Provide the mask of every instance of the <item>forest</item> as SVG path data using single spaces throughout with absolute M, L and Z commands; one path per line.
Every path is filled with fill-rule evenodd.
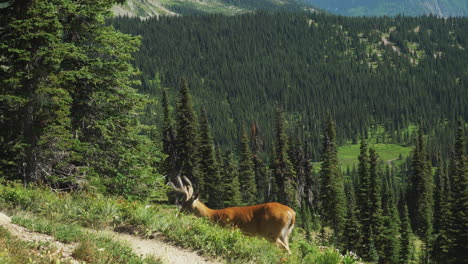
M 297 212 L 297 233 L 304 236 L 293 250 L 303 252 L 291 262 L 305 263 L 311 247 L 317 245 L 335 248 L 347 256 L 352 252 L 368 263 L 463 263 L 468 257 L 468 161 L 466 137 L 468 114 L 468 18 L 411 17 L 351 18 L 320 13 L 288 12 L 259 12 L 234 16 L 202 15 L 140 19 L 127 17 L 111 18 L 110 7 L 118 1 L 109 0 L 96 2 L 56 1 L 11 1 L 0 9 L 0 57 L 0 204 L 27 204 L 44 198 L 33 199 L 34 189 L 17 192 L 14 188 L 45 188 L 64 195 L 84 195 L 83 204 L 100 203 L 98 194 L 116 198 L 110 203 L 135 223 L 146 221 L 128 213 L 139 210 L 138 202 L 170 203 L 176 199 L 165 185 L 179 174 L 189 177 L 209 208 L 250 205 L 274 201 L 290 206 Z M 399 145 L 412 150 L 408 155 L 389 160 L 378 158 L 386 154 L 375 151 L 377 144 Z M 345 167 L 340 166 L 339 150 L 342 145 L 360 145 L 355 164 Z M 120 218 L 112 218 L 105 223 L 121 222 Z M 62 198 L 49 198 L 59 204 Z
M 468 35 L 466 31 L 468 20 L 464 18 L 441 19 L 434 17 L 354 18 L 311 13 L 258 13 L 235 16 L 215 15 L 152 19 L 141 21 L 137 18 L 118 18 L 112 21 L 113 25 L 122 32 L 142 36 L 142 46 L 134 56 L 134 66 L 141 70 L 142 93 L 161 97 L 162 88 L 167 88 L 170 101 L 174 103 L 181 77 L 189 82 L 197 106 L 206 106 L 216 142 L 222 146 L 233 147 L 241 124 L 257 124 L 266 142 L 272 142 L 275 108 L 284 107 L 291 132 L 310 142 L 309 148 L 314 160 L 318 161 L 321 125 L 329 113 L 336 122 L 339 145 L 351 141 L 356 142 L 360 135 L 372 127 L 384 126 L 389 141 L 408 144 L 410 137 L 404 134 L 409 126 L 423 120 L 428 134 L 433 134 L 435 149 L 442 148 L 443 155 L 450 154 L 447 146 L 453 143 L 453 132 L 457 118 L 467 119 L 468 107 L 465 102 L 467 81 L 467 55 Z M 271 144 L 265 144 L 266 150 L 271 150 Z M 161 119 L 148 121 L 160 123 Z

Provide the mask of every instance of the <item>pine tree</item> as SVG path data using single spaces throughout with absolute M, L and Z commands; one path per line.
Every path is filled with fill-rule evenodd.
M 354 188 L 351 183 L 346 186 L 347 202 L 347 214 L 345 228 L 344 227 L 345 241 L 344 245 L 347 250 L 356 252 L 361 246 L 361 226 L 357 218 L 357 213 L 359 212 L 356 208 L 356 200 L 354 192 Z
M 411 225 L 408 212 L 408 208 L 405 202 L 403 202 L 403 204 L 401 212 L 401 227 L 400 225 L 401 240 L 400 259 L 399 263 L 403 264 L 407 264 L 409 262 L 410 256 L 411 240 L 412 232 Z
M 346 200 L 344 190 L 344 184 L 343 179 L 338 162 L 337 151 L 335 128 L 334 122 L 330 119 L 328 119 L 325 125 L 325 129 L 323 139 L 322 157 L 321 159 L 322 163 L 320 172 L 321 180 L 321 189 L 320 193 L 321 197 L 322 212 L 324 223 L 332 227 L 335 232 L 335 238 L 338 242 L 342 238 L 346 217 Z
M 174 129 L 174 123 L 169 103 L 166 89 L 163 89 L 162 105 L 163 109 L 163 122 L 162 127 L 163 125 L 162 137 L 163 151 L 167 156 L 164 163 L 165 170 L 167 174 L 175 174 L 177 157 L 176 150 L 176 137 Z M 167 181 L 172 180 L 168 177 Z
M 369 230 L 372 229 L 372 236 L 369 232 L 369 239 L 373 239 L 371 240 L 374 241 L 375 248 L 381 256 L 383 251 L 384 246 L 383 231 L 382 204 L 381 197 L 382 199 L 382 185 L 381 168 L 379 165 L 377 152 L 372 147 L 369 151 L 369 157 L 370 161 L 369 166 L 369 177 L 370 181 L 369 190 L 369 222 L 368 226 Z
M 369 159 L 366 139 L 361 136 L 360 154 L 358 158 L 359 159 L 358 168 L 359 183 L 358 188 L 358 207 L 361 219 L 368 219 L 368 207 L 369 185 Z
M 449 222 L 451 212 L 449 207 L 450 193 L 448 176 L 446 167 L 439 154 L 438 158 L 439 162 L 438 167 L 435 176 L 435 185 L 436 187 L 434 195 L 434 240 L 432 254 L 434 260 L 438 262 L 442 262 L 448 259 L 448 251 L 450 247 L 450 241 L 448 240 Z
M 204 190 L 200 189 L 201 194 L 202 192 L 202 197 L 208 197 L 207 205 L 212 208 L 222 208 L 222 190 L 220 182 L 220 177 L 215 155 L 214 144 L 207 116 L 206 110 L 204 107 L 201 109 L 200 128 L 200 143 L 198 147 L 199 149 L 199 168 L 200 178 L 204 179 Z
M 180 170 L 181 175 L 187 176 L 191 179 L 195 189 L 202 190 L 204 189 L 204 180 L 199 172 L 199 157 L 198 148 L 199 138 L 197 120 L 196 114 L 193 109 L 193 105 L 189 87 L 186 81 L 183 79 L 178 99 L 176 117 L 177 115 L 177 134 L 176 149 L 178 157 L 177 166 Z
M 369 167 L 369 160 L 367 144 L 365 139 L 362 135 L 361 137 L 360 154 L 358 158 L 359 159 L 358 168 L 358 177 L 359 181 L 358 183 L 357 198 L 358 218 L 360 223 L 363 227 L 362 232 L 362 236 L 363 242 L 360 249 L 358 251 L 361 255 L 365 256 L 369 251 L 369 240 L 370 236 L 369 221 L 369 190 L 370 186 Z
M 257 189 L 257 199 L 258 203 L 263 203 L 268 201 L 269 193 L 270 195 L 269 188 L 269 181 L 267 173 L 267 167 L 259 156 L 259 155 L 262 150 L 262 140 L 260 139 L 259 130 L 257 124 L 253 123 L 251 130 L 251 135 L 252 149 L 254 169 L 256 183 Z
M 242 202 L 240 187 L 238 176 L 238 168 L 233 156 L 232 152 L 228 151 L 224 157 L 224 164 L 222 170 L 222 180 L 224 192 L 223 193 L 223 199 L 224 207 L 240 206 Z
M 0 47 L 2 62 L 1 96 L 2 106 L 0 111 L 2 129 L 0 136 L 6 144 L 0 145 L 0 160 L 6 161 L 8 174 L 17 179 L 22 178 L 25 184 L 47 182 L 59 188 L 73 188 L 82 183 L 91 182 L 118 195 L 143 194 L 143 187 L 154 183 L 159 176 L 153 165 L 159 160 L 160 153 L 146 136 L 141 135 L 142 127 L 138 120 L 139 114 L 145 104 L 145 99 L 131 87 L 137 83 L 131 79 L 137 74 L 130 64 L 131 54 L 137 51 L 139 43 L 138 38 L 123 34 L 104 24 L 109 14 L 108 10 L 113 4 L 121 1 L 103 1 L 91 4 L 63 0 L 51 1 L 39 0 L 35 1 L 12 1 L 2 8 L 2 32 Z
M 290 206 L 294 209 L 298 209 L 300 207 L 297 203 L 296 194 L 296 174 L 294 170 L 293 166 L 289 158 L 288 152 L 289 148 L 288 143 L 288 138 L 286 134 L 285 129 L 284 113 L 281 111 L 277 111 L 275 132 L 276 136 L 276 149 L 272 167 L 273 173 L 276 183 L 278 189 L 277 196 L 279 202 Z
M 411 166 L 411 171 L 409 192 L 408 196 L 410 216 L 414 232 L 425 242 L 426 248 L 425 256 L 428 256 L 432 235 L 433 207 L 433 179 L 430 166 L 426 157 L 426 153 L 422 126 L 420 123 L 418 132 L 417 143 L 414 150 Z
M 395 197 L 391 190 L 388 181 L 390 180 L 386 178 L 383 183 L 382 202 L 383 228 L 382 239 L 383 237 L 383 250 L 380 256 L 379 263 L 386 263 L 390 264 L 399 262 L 400 247 L 399 238 L 400 234 L 399 231 L 400 225 L 400 221 L 396 207 Z
M 450 197 L 450 209 L 451 213 L 450 218 L 449 232 L 448 234 L 451 244 L 449 249 L 450 263 L 462 263 L 468 259 L 468 158 L 465 152 L 465 130 L 463 122 L 458 122 L 455 145 L 451 164 L 450 173 L 451 192 Z
M 254 168 L 253 157 L 250 147 L 249 140 L 246 132 L 244 126 L 242 126 L 242 132 L 240 144 L 240 154 L 239 173 L 239 177 L 240 187 L 242 191 L 242 200 L 243 204 L 248 205 L 254 205 L 257 200 L 257 188 L 256 184 Z

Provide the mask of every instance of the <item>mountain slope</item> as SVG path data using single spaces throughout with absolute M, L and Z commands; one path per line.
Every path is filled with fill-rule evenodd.
M 218 13 L 232 15 L 254 11 L 258 9 L 267 10 L 302 10 L 311 8 L 309 5 L 297 0 L 129 0 L 123 5 L 117 5 L 113 7 L 112 11 L 117 15 L 137 16 L 143 18 L 162 15 L 182 15 L 191 14 Z
M 220 145 L 234 146 L 240 125 L 256 122 L 264 135 L 264 142 L 273 142 L 275 104 L 285 106 L 286 115 L 292 127 L 304 128 L 302 138 L 309 139 L 317 158 L 319 148 L 322 119 L 331 113 L 336 121 L 340 143 L 352 138 L 376 123 L 385 124 L 389 131 L 395 131 L 424 118 L 426 127 L 435 127 L 440 120 L 454 120 L 458 114 L 468 119 L 468 105 L 466 101 L 468 77 L 468 18 L 443 19 L 434 17 L 359 18 L 329 15 L 322 13 L 276 13 L 257 12 L 235 16 L 191 16 L 155 18 L 143 20 L 128 18 L 115 19 L 113 23 L 116 28 L 124 32 L 142 36 L 142 44 L 139 52 L 135 55 L 135 66 L 141 70 L 142 91 L 160 97 L 162 86 L 169 88 L 169 100 L 175 101 L 181 78 L 185 78 L 189 83 L 196 106 L 206 106 L 215 137 Z M 403 138 L 403 133 L 395 138 Z M 150 120 L 153 125 L 157 120 Z
M 402 14 L 409 15 L 418 15 L 431 14 L 442 17 L 455 16 L 468 16 L 468 1 L 464 0 L 351 0 L 304 0 L 307 2 L 318 7 L 331 12 L 344 15 L 361 16 L 377 16 Z

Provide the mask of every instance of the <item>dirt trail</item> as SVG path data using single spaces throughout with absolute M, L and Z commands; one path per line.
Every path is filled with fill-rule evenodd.
M 0 226 L 5 228 L 14 236 L 21 240 L 34 243 L 39 242 L 49 242 L 55 250 L 51 255 L 57 255 L 62 260 L 66 260 L 72 263 L 80 263 L 72 257 L 72 253 L 77 244 L 75 243 L 68 244 L 64 244 L 56 240 L 51 236 L 31 231 L 21 226 L 11 223 L 11 218 L 8 216 L 0 212 Z
M 185 264 L 190 263 L 196 264 L 209 263 L 213 264 L 221 262 L 203 257 L 194 252 L 174 246 L 165 242 L 157 236 L 153 239 L 144 239 L 127 234 L 118 233 L 111 231 L 101 231 L 98 233 L 102 233 L 110 236 L 116 239 L 127 242 L 136 254 L 143 256 L 148 256 L 152 255 L 160 258 L 164 263 L 175 264 Z
M 161 259 L 163 263 L 176 264 L 188 264 L 186 263 L 200 264 L 204 263 L 217 264 L 221 262 L 200 256 L 195 252 L 179 248 L 168 243 L 156 235 L 154 239 L 143 239 L 132 235 L 119 233 L 111 231 L 91 231 L 91 232 L 109 236 L 116 240 L 125 241 L 133 250 L 136 254 L 144 257 L 152 255 Z M 72 253 L 77 244 L 76 243 L 68 244 L 64 244 L 47 235 L 31 231 L 21 226 L 11 223 L 11 218 L 8 216 L 0 212 L 0 226 L 4 227 L 13 235 L 24 241 L 35 242 L 50 242 L 56 249 L 56 254 L 60 254 L 64 259 L 72 262 L 73 263 L 80 263 L 72 258 Z

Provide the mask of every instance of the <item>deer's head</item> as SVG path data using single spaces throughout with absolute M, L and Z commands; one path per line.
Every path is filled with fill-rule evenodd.
M 191 213 L 195 212 L 195 209 L 194 205 L 195 203 L 198 199 L 198 194 L 194 194 L 194 192 L 192 184 L 190 180 L 185 176 L 181 177 L 177 176 L 175 180 L 176 182 L 179 186 L 177 186 L 172 182 L 167 183 L 172 187 L 172 189 L 176 192 L 182 194 L 182 201 L 181 206 L 182 211 L 191 212 Z M 183 183 L 185 182 L 186 184 Z

